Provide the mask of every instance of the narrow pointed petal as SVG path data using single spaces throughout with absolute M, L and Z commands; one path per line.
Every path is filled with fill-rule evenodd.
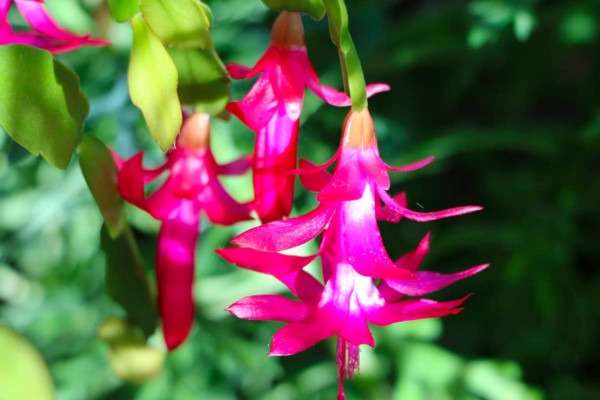
M 279 295 L 256 295 L 250 296 L 240 300 L 229 306 L 227 310 L 240 319 L 253 320 L 267 320 L 287 322 L 301 321 L 308 315 L 308 308 L 304 303 L 292 300 L 286 297 Z
M 251 165 L 251 161 L 249 157 L 241 157 L 241 158 L 225 164 L 218 166 L 218 175 L 241 175 L 245 173 L 250 169 Z
M 318 76 L 309 61 L 305 67 L 306 73 L 306 86 L 325 102 L 334 106 L 343 107 L 351 105 L 351 99 L 346 93 L 329 86 L 320 83 Z M 383 83 L 367 84 L 367 96 L 370 97 L 376 94 L 388 91 L 390 90 L 390 86 Z
M 279 329 L 273 337 L 271 343 L 269 356 L 287 356 L 299 353 L 334 334 L 337 328 L 336 321 L 325 317 L 317 318 L 306 322 L 292 322 Z
M 216 250 L 217 253 L 226 260 L 240 267 L 249 269 L 258 272 L 271 275 L 278 279 L 289 288 L 292 293 L 304 301 L 317 301 L 323 289 L 322 285 L 311 275 L 301 270 L 316 258 L 317 254 L 309 256 L 294 256 L 271 252 L 265 252 L 253 249 L 245 248 L 225 248 Z
M 320 202 L 329 201 L 336 201 L 355 200 L 361 197 L 365 188 L 366 180 L 361 173 L 357 157 L 346 161 L 341 165 L 337 169 L 325 187 L 318 193 L 317 198 Z
M 91 38 L 87 35 L 79 36 L 62 28 L 49 14 L 43 2 L 27 0 L 15 0 L 15 4 L 26 21 L 34 30 L 44 36 L 38 37 L 38 43 L 34 42 L 30 43 L 54 52 L 62 52 L 71 50 L 83 46 L 100 46 L 107 45 L 108 41 L 101 39 L 97 39 Z
M 227 226 L 242 221 L 251 219 L 250 214 L 250 208 L 245 204 L 239 203 L 228 194 L 219 182 L 214 177 L 201 194 L 201 198 L 199 199 L 200 207 L 203 208 L 211 222 L 218 224 Z
M 421 240 L 416 248 L 412 251 L 404 255 L 398 259 L 395 263 L 399 268 L 407 269 L 414 272 L 419 268 L 428 253 L 430 248 L 430 244 L 431 234 L 428 232 Z
M 309 161 L 301 160 L 300 163 L 300 167 L 299 172 L 300 180 L 305 189 L 310 190 L 308 191 L 318 192 L 324 188 L 329 182 L 331 178 L 331 174 L 326 170 L 326 167 L 321 169 L 318 168 L 319 166 Z M 312 171 L 310 172 L 304 172 L 306 171 Z
M 469 296 L 466 296 L 457 300 L 441 302 L 425 299 L 401 301 L 397 303 L 387 304 L 379 308 L 373 309 L 369 311 L 369 319 L 371 323 L 383 326 L 395 323 L 414 320 L 430 318 L 434 318 L 457 314 L 463 310 L 460 307 Z
M 418 161 L 407 165 L 401 166 L 391 166 L 386 164 L 387 169 L 394 172 L 410 172 L 418 170 L 423 168 L 427 166 L 433 162 L 435 158 L 434 156 L 430 156 Z
M 276 277 L 298 271 L 305 267 L 317 257 L 317 254 L 309 256 L 299 256 L 287 255 L 274 252 L 266 252 L 248 248 L 224 248 L 216 250 L 216 253 L 229 262 L 244 268 L 263 273 L 272 275 Z
M 188 336 L 195 317 L 192 287 L 194 280 L 195 248 L 198 235 L 198 216 L 190 206 L 182 205 L 171 218 L 163 221 L 158 239 L 158 243 L 156 267 L 159 309 L 165 341 L 169 350 L 175 350 Z
M 236 245 L 242 247 L 248 247 L 265 251 L 278 251 L 292 248 L 305 243 L 313 239 L 323 230 L 335 211 L 335 206 L 320 206 L 306 215 L 279 221 L 275 221 L 249 230 L 237 236 L 231 241 Z
M 457 273 L 449 274 L 443 274 L 427 271 L 421 272 L 417 272 L 415 279 L 389 279 L 385 282 L 395 290 L 403 294 L 411 296 L 420 296 L 440 290 L 460 280 L 465 279 L 478 273 L 487 268 L 490 264 L 482 264 Z
M 403 217 L 402 215 L 389 208 L 384 202 L 383 206 L 380 201 L 376 201 L 376 212 L 378 220 L 386 221 L 392 223 L 396 223 L 400 221 Z M 406 207 L 408 203 L 407 197 L 405 192 L 401 192 L 396 195 L 392 198 L 400 205 Z
M 146 206 L 144 192 L 144 171 L 142 163 L 143 163 L 143 154 L 141 151 L 128 160 L 122 163 L 118 175 L 118 188 L 121 195 L 125 200 L 145 210 Z
M 392 211 L 408 219 L 420 222 L 427 222 L 447 218 L 458 216 L 482 210 L 484 207 L 476 206 L 466 206 L 453 208 L 431 212 L 419 212 L 411 210 L 400 205 L 383 190 L 378 190 L 379 194 L 384 202 L 389 208 Z

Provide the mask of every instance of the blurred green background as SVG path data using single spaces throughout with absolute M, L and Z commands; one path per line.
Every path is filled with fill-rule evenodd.
M 435 296 L 445 300 L 469 292 L 475 293 L 460 316 L 403 324 L 375 330 L 377 349 L 363 348 L 360 374 L 346 386 L 348 399 L 443 400 L 600 399 L 600 208 L 600 73 L 600 2 L 593 0 L 377 0 L 348 0 L 351 26 L 368 80 L 389 82 L 394 90 L 371 100 L 383 157 L 390 163 L 408 162 L 433 153 L 438 162 L 421 172 L 394 176 L 394 191 L 406 190 L 412 205 L 430 210 L 461 204 L 483 204 L 484 213 L 428 224 L 384 224 L 381 231 L 393 257 L 413 247 L 428 229 L 433 233 L 432 251 L 424 268 L 449 272 L 487 261 L 492 268 Z M 159 375 L 139 386 L 121 381 L 109 364 L 116 357 L 96 335 L 104 320 L 124 313 L 105 293 L 104 256 L 98 245 L 102 221 L 75 160 L 67 171 L 60 171 L 31 156 L 0 131 L 0 324 L 11 329 L 0 328 L 0 400 L 44 400 L 42 392 L 54 391 L 57 399 L 214 400 L 244 399 L 253 400 L 334 399 L 336 388 L 334 344 L 328 341 L 298 356 L 282 359 L 267 357 L 268 341 L 278 324 L 237 321 L 222 310 L 240 296 L 283 290 L 274 280 L 227 265 L 211 251 L 250 225 L 222 228 L 203 223 L 197 256 L 197 322 L 190 339 L 180 350 L 168 356 Z M 63 24 L 77 31 L 93 31 L 113 40 L 112 48 L 85 49 L 59 57 L 78 72 L 93 107 L 85 134 L 94 135 L 127 156 L 143 148 L 155 163 L 162 156 L 150 139 L 138 110 L 128 101 L 126 75 L 131 37 L 128 25 L 112 23 L 101 0 L 47 0 L 48 6 Z M 215 44 L 224 60 L 252 64 L 266 48 L 273 16 L 259 0 L 212 0 Z M 312 95 L 307 96 L 300 154 L 317 162 L 327 159 L 336 148 L 344 111 L 323 105 Z M 305 18 L 309 53 L 323 80 L 340 87 L 337 52 L 329 40 L 326 22 Z M 215 122 L 213 140 L 217 157 L 224 162 L 251 150 L 252 134 L 237 120 Z M 129 214 L 151 275 L 157 223 L 142 212 L 129 208 Z M 248 177 L 226 181 L 238 199 L 251 199 Z M 311 195 L 298 191 L 296 214 L 315 204 Z M 249 84 L 234 84 L 234 97 L 241 97 Z M 36 347 L 47 364 L 52 384 L 41 359 L 24 339 Z M 156 334 L 150 343 L 160 349 L 163 340 Z M 18 386 L 32 392 L 9 392 Z

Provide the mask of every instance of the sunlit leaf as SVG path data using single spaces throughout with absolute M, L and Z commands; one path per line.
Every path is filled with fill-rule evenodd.
M 170 149 L 181 126 L 182 120 L 181 107 L 177 93 L 177 70 L 169 54 L 161 42 L 152 32 L 141 16 L 137 16 L 132 19 L 134 38 L 128 75 L 130 95 L 134 104 L 140 108 L 152 135 L 164 152 Z
M 123 22 L 127 21 L 133 17 L 139 10 L 139 0 L 108 0 L 109 9 L 111 14 L 115 20 L 119 22 Z
M 229 80 L 227 72 L 224 66 L 213 48 L 207 50 L 180 48 L 172 48 L 169 51 L 176 66 L 179 74 L 178 91 L 182 103 L 194 106 L 196 110 L 209 113 L 215 115 L 223 111 L 229 99 Z
M 286 10 L 306 13 L 318 21 L 323 18 L 326 10 L 322 0 L 262 0 L 267 6 L 274 10 L 279 11 Z
M 211 13 L 209 8 L 205 4 L 198 0 L 140 0 L 140 6 L 145 19 L 152 30 L 165 45 L 173 45 L 185 47 L 194 47 L 207 48 L 211 42 L 210 37 Z
M 41 356 L 35 348 L 27 341 L 16 333 L 6 327 L 0 326 L 0 399 L 22 399 L 53 400 L 55 397 L 53 384 L 47 367 Z
M 90 190 L 104 218 L 111 237 L 115 238 L 122 230 L 125 223 L 125 219 L 123 211 L 123 201 L 118 191 L 116 183 L 116 177 L 117 169 L 109 150 L 102 142 L 91 136 L 85 136 L 83 139 L 79 149 L 80 153 L 80 167 Z
M 80 140 L 84 121 L 88 113 L 89 108 L 87 99 L 80 89 L 78 77 L 61 63 L 55 60 L 50 53 L 35 48 L 19 46 L 1 46 L 0 53 L 0 125 L 14 140 L 33 154 L 40 154 L 53 165 L 63 169 L 67 167 L 72 155 Z

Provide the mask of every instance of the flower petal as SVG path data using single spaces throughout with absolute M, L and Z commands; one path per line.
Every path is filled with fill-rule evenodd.
M 218 175 L 241 175 L 247 172 L 251 166 L 251 161 L 249 157 L 245 156 L 238 159 L 228 163 L 218 166 Z
M 427 299 L 411 300 L 401 301 L 397 303 L 386 304 L 378 308 L 371 309 L 368 316 L 371 323 L 383 326 L 395 323 L 414 320 L 430 318 L 434 318 L 457 314 L 463 310 L 460 307 L 469 296 L 456 300 L 443 302 L 439 302 Z
M 415 279 L 387 279 L 386 282 L 389 286 L 400 293 L 411 296 L 419 296 L 434 292 L 446 287 L 458 281 L 474 275 L 487 268 L 490 264 L 482 264 L 463 271 L 451 274 L 443 274 L 427 271 L 421 272 L 417 272 Z
M 169 350 L 175 349 L 187 338 L 194 320 L 194 307 L 192 287 L 194 282 L 195 248 L 199 230 L 198 225 L 199 219 L 197 214 L 190 204 L 186 202 L 166 220 L 162 223 L 158 239 L 156 266 L 159 308 L 165 341 Z
M 324 188 L 331 179 L 331 175 L 326 169 L 327 167 L 320 169 L 318 165 L 306 160 L 301 160 L 300 163 L 299 174 L 302 185 L 309 191 L 318 192 Z M 304 172 L 306 171 L 314 171 L 312 172 Z
M 332 201 L 339 201 L 356 200 L 362 196 L 367 179 L 363 175 L 360 167 L 358 163 L 358 158 L 354 156 L 349 159 L 339 166 L 325 187 L 318 193 L 317 198 L 319 202 Z
M 200 208 L 203 208 L 211 222 L 222 225 L 231 225 L 238 222 L 251 219 L 250 214 L 250 208 L 245 204 L 239 203 L 228 194 L 220 183 L 216 178 L 212 178 L 208 184 L 204 189 L 198 199 Z
M 287 255 L 274 252 L 267 252 L 249 248 L 224 248 L 216 250 L 216 253 L 229 262 L 250 270 L 272 275 L 276 277 L 299 271 L 315 259 L 317 254 L 309 256 L 299 256 Z
M 279 295 L 256 295 L 244 298 L 229 306 L 227 310 L 240 319 L 253 320 L 269 320 L 287 322 L 300 321 L 305 318 L 308 312 L 308 308 L 304 303 L 292 300 L 286 297 Z
M 374 207 L 373 189 L 367 184 L 363 196 L 358 200 L 344 202 L 339 211 L 338 217 L 332 221 L 328 234 L 337 234 L 339 238 L 338 246 L 343 246 L 343 250 L 340 254 L 359 274 L 373 278 L 412 277 L 412 272 L 397 267 L 390 258 L 384 246 L 377 223 Z
M 301 270 L 318 256 L 317 254 L 309 256 L 294 256 L 271 252 L 265 252 L 253 249 L 245 248 L 225 248 L 216 250 L 217 253 L 226 260 L 240 267 L 249 269 L 254 271 L 272 275 L 288 287 L 292 293 L 304 301 L 311 302 L 317 302 L 323 288 L 321 284 L 311 275 Z
M 44 48 L 54 52 L 62 52 L 74 49 L 83 46 L 101 46 L 109 44 L 107 40 L 90 38 L 88 35 L 79 36 L 62 28 L 49 14 L 43 2 L 27 0 L 15 0 L 15 4 L 26 21 L 34 30 L 45 36 L 37 36 L 37 43 L 33 40 L 31 44 Z M 34 39 L 34 35 L 31 35 L 31 39 Z
M 430 248 L 430 242 L 431 234 L 428 232 L 421 240 L 417 246 L 414 250 L 404 255 L 397 259 L 395 263 L 399 268 L 403 268 L 412 271 L 416 271 L 422 263 L 425 257 L 428 253 Z
M 396 223 L 400 221 L 403 217 L 402 215 L 389 208 L 384 202 L 383 206 L 380 201 L 376 201 L 376 208 L 377 216 L 378 220 L 386 221 L 392 223 Z M 397 203 L 406 208 L 408 202 L 407 197 L 405 192 L 401 192 L 396 195 L 393 198 Z
M 453 208 L 432 212 L 417 212 L 404 207 L 397 202 L 392 198 L 383 190 L 378 190 L 380 196 L 384 203 L 388 206 L 390 211 L 394 212 L 403 217 L 419 222 L 425 222 L 458 216 L 482 210 L 484 208 L 480 206 L 466 206 Z
M 319 206 L 318 208 L 302 216 L 279 221 L 274 221 L 251 229 L 235 237 L 232 241 L 235 245 L 242 247 L 248 247 L 265 251 L 278 251 L 295 247 L 305 243 L 316 237 L 325 227 L 331 218 L 336 209 L 334 206 Z
M 407 165 L 401 166 L 391 166 L 386 164 L 386 168 L 391 171 L 396 172 L 410 172 L 418 170 L 423 168 L 427 166 L 433 162 L 435 158 L 434 156 L 430 156 L 423 159 Z
M 333 319 L 328 318 L 324 316 L 319 317 L 305 322 L 292 322 L 279 329 L 273 337 L 270 348 L 269 356 L 287 356 L 296 354 L 301 352 L 321 341 L 335 334 L 337 327 L 337 322 Z

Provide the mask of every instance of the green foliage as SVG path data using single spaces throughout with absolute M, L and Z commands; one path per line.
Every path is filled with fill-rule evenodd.
M 5 399 L 27 399 L 50 400 L 54 399 L 54 389 L 49 372 L 40 354 L 27 340 L 11 330 L 3 326 L 0 326 L 0 367 L 0 398 Z
M 309 15 L 316 20 L 321 20 L 324 16 L 326 12 L 323 0 L 262 0 L 267 6 L 274 10 L 279 11 L 287 10 L 288 11 L 302 12 Z
M 166 49 L 141 16 L 136 16 L 131 21 L 134 37 L 128 75 L 130 95 L 132 102 L 138 106 L 143 114 L 150 132 L 164 152 L 170 149 L 180 128 L 182 121 L 181 107 L 177 93 L 177 70 Z
M 126 223 L 123 208 L 123 201 L 118 191 L 116 180 L 117 169 L 109 150 L 100 140 L 88 135 L 84 137 L 79 149 L 79 162 L 81 170 L 88 186 L 104 218 L 110 236 L 114 238 L 121 233 Z
M 139 0 L 108 0 L 108 4 L 110 12 L 114 19 L 119 22 L 125 22 L 130 20 L 139 10 Z
M 112 239 L 105 228 L 101 235 L 101 245 L 106 255 L 106 286 L 109 295 L 127 311 L 128 318 L 135 326 L 140 328 L 146 336 L 152 334 L 157 325 L 157 317 L 156 308 L 146 275 L 142 258 L 132 231 L 127 227 L 120 235 Z
M 1 46 L 0 52 L 0 126 L 18 143 L 34 154 L 41 154 L 48 162 L 61 169 L 66 168 L 76 147 L 80 141 L 84 121 L 88 112 L 88 101 L 79 86 L 79 79 L 75 74 L 45 51 L 23 46 Z
M 599 398 L 600 285 L 598 236 L 600 187 L 597 183 L 600 138 L 598 12 L 597 2 L 498 0 L 501 8 L 526 10 L 536 23 L 525 40 L 515 36 L 515 11 L 505 24 L 491 25 L 471 8 L 472 1 L 347 1 L 352 31 L 369 82 L 388 82 L 394 92 L 370 99 L 383 159 L 392 164 L 410 162 L 433 153 L 437 162 L 417 173 L 393 174 L 393 192 L 406 191 L 411 206 L 428 210 L 469 203 L 485 205 L 483 213 L 424 225 L 407 222 L 381 225 L 386 245 L 395 258 L 412 248 L 426 231 L 433 231 L 432 251 L 423 268 L 446 273 L 487 260 L 492 268 L 436 295 L 436 299 L 453 299 L 467 292 L 475 293 L 461 314 L 440 320 L 419 321 L 376 329 L 377 349 L 361 349 L 361 371 L 348 384 L 348 400 L 483 400 L 504 399 L 595 400 Z M 196 324 L 189 341 L 177 352 L 168 355 L 158 376 L 140 385 L 130 384 L 115 372 L 111 346 L 96 339 L 99 326 L 124 311 L 106 296 L 105 255 L 99 245 L 102 219 L 77 165 L 63 172 L 32 156 L 0 131 L 0 322 L 26 337 L 43 354 L 60 400 L 144 400 L 227 399 L 295 400 L 335 398 L 334 343 L 328 342 L 292 358 L 269 358 L 266 354 L 270 337 L 280 325 L 234 320 L 223 309 L 240 296 L 284 290 L 274 279 L 227 265 L 212 252 L 249 225 L 221 228 L 205 223 L 197 249 Z M 78 74 L 93 107 L 86 130 L 125 156 L 144 148 L 149 166 L 157 164 L 163 156 L 144 131 L 144 122 L 128 99 L 126 83 L 127 49 L 87 49 L 60 57 Z M 213 42 L 226 62 L 253 63 L 267 45 L 271 16 L 260 1 L 222 0 L 209 2 L 214 12 Z M 330 158 L 339 143 L 340 125 L 345 111 L 329 107 L 307 94 L 300 148 L 303 157 L 318 162 Z M 321 79 L 338 87 L 339 64 L 323 23 L 306 23 L 308 50 Z M 227 162 L 251 150 L 252 134 L 236 120 L 214 122 L 213 144 L 218 161 Z M 152 266 L 157 223 L 144 212 L 130 208 L 127 213 L 144 265 Z M 251 197 L 250 179 L 227 178 L 226 185 L 246 201 Z M 486 27 L 492 38 L 479 47 L 469 42 L 473 28 Z M 298 190 L 296 215 L 315 205 L 312 196 Z M 115 360 L 127 371 L 140 358 L 134 345 L 133 351 Z M 234 98 L 240 98 L 248 86 L 233 84 Z M 157 348 L 162 342 L 158 334 L 146 341 Z M 48 1 L 48 5 L 66 9 L 68 2 Z
M 352 107 L 358 110 L 363 109 L 367 105 L 366 85 L 360 59 L 350 33 L 349 28 L 349 21 L 347 9 L 344 0 L 323 0 L 327 11 L 331 39 L 338 48 L 339 56 L 345 88 L 349 93 L 352 100 Z
M 206 48 L 210 46 L 211 41 L 210 36 L 211 15 L 210 10 L 205 4 L 198 0 L 180 0 L 176 1 L 164 0 L 140 0 L 140 5 L 142 13 L 148 25 L 159 39 L 167 46 L 194 47 Z
M 177 68 L 179 76 L 178 91 L 182 103 L 194 106 L 195 110 L 217 115 L 223 111 L 229 99 L 229 79 L 227 71 L 217 54 L 213 47 L 206 50 L 200 49 L 172 48 L 169 52 Z

